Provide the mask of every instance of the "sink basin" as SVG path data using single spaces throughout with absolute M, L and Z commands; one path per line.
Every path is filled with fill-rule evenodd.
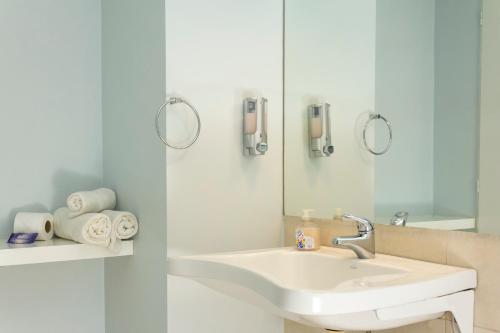
M 334 330 L 378 330 L 398 327 L 417 322 L 439 318 L 448 310 L 454 314 L 456 327 L 463 333 L 472 333 L 474 292 L 476 285 L 476 274 L 474 270 L 455 267 L 378 254 L 375 259 L 363 260 L 357 259 L 351 251 L 323 246 L 318 252 L 300 252 L 292 248 L 279 248 L 262 250 L 168 258 L 167 273 L 192 279 L 222 293 L 252 304 L 285 318 L 311 326 Z

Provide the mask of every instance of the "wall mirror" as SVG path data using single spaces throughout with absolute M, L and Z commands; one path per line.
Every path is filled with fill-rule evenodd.
M 445 229 L 476 230 L 487 233 L 500 233 L 500 227 L 492 222 L 499 219 L 496 201 L 500 196 L 500 155 L 497 145 L 500 139 L 500 4 L 494 0 L 285 0 L 285 68 L 284 72 L 285 148 L 285 214 L 299 216 L 303 208 L 314 208 L 316 217 L 331 218 L 337 208 L 374 219 L 378 223 L 388 223 L 397 212 L 408 212 L 408 224 Z

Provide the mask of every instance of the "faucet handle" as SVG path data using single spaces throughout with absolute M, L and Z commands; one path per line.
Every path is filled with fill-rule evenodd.
M 343 217 L 354 221 L 357 222 L 358 231 L 361 233 L 366 233 L 371 232 L 375 229 L 371 221 L 365 218 L 359 217 L 349 214 L 344 214 Z

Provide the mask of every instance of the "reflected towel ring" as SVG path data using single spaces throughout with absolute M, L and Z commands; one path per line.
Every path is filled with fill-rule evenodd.
M 198 112 L 195 107 L 185 100 L 181 98 L 177 97 L 172 97 L 167 99 L 165 103 L 158 109 L 155 119 L 156 132 L 158 136 L 163 143 L 170 148 L 182 150 L 190 147 L 198 140 L 201 130 L 201 120 Z M 169 144 L 166 139 L 162 136 L 160 128 L 159 121 L 162 111 L 166 111 L 168 105 L 179 104 L 177 103 L 184 104 L 189 107 L 196 117 L 197 123 L 197 128 L 196 133 L 192 140 L 188 144 L 181 146 L 177 146 Z
M 363 134 L 363 139 L 364 145 L 367 150 L 374 155 L 382 155 L 386 153 L 389 149 L 392 143 L 392 128 L 391 124 L 385 117 L 380 114 L 377 114 L 371 113 L 364 127 Z M 376 151 L 368 145 L 366 137 L 366 133 L 368 126 L 370 122 L 379 119 L 380 119 L 384 121 L 388 129 L 389 134 L 389 138 L 386 147 L 381 151 Z

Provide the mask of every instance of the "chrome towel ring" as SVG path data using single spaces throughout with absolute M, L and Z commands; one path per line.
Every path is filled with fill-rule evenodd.
M 393 136 L 391 123 L 383 116 L 379 114 L 372 113 L 365 124 L 363 132 L 363 142 L 365 147 L 368 151 L 374 155 L 382 155 L 386 153 L 389 149 L 392 143 L 392 136 Z M 389 134 L 389 138 L 385 148 L 383 150 L 379 151 L 375 151 L 374 148 L 370 147 L 368 144 L 366 136 L 367 129 L 370 122 L 379 119 L 380 119 L 384 121 L 387 127 Z
M 155 119 L 155 124 L 156 132 L 158 136 L 163 143 L 170 148 L 182 150 L 190 147 L 198 140 L 201 130 L 201 120 L 198 112 L 195 107 L 185 100 L 179 97 L 169 97 L 166 101 L 158 110 Z M 196 118 L 197 122 L 197 127 L 196 134 L 190 142 L 185 145 L 181 146 L 176 146 L 168 143 L 166 139 L 162 136 L 160 128 L 159 120 L 162 112 L 167 110 L 168 105 L 172 105 L 175 104 L 183 104 L 189 107 L 194 114 Z

